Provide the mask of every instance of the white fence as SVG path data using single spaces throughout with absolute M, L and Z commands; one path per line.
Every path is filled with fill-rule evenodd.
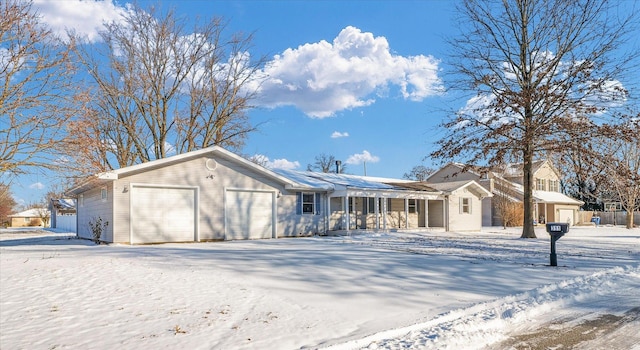
M 76 215 L 57 215 L 56 217 L 55 224 L 55 228 L 63 230 L 70 232 L 76 232 Z

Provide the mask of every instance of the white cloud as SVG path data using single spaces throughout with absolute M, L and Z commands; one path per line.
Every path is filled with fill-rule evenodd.
M 354 154 L 348 157 L 348 159 L 344 162 L 347 164 L 356 165 L 364 163 L 362 162 L 374 163 L 378 162 L 380 160 L 379 157 L 371 155 L 366 149 L 362 153 L 358 154 Z
M 52 0 L 34 0 L 33 7 L 42 17 L 43 22 L 50 26 L 54 32 L 64 38 L 68 29 L 85 38 L 89 42 L 94 42 L 99 40 L 99 31 L 103 29 L 103 23 L 116 22 L 121 20 L 123 15 L 127 10 L 126 8 L 118 5 L 111 0 L 93 0 L 89 1 L 71 0 L 60 1 Z
M 266 156 L 261 154 L 257 154 L 251 157 L 251 158 L 259 164 L 261 164 L 267 168 L 272 169 L 279 169 L 292 170 L 300 167 L 300 163 L 297 161 L 291 161 L 284 159 L 276 159 L 272 161 Z
M 29 186 L 30 190 L 31 189 L 41 190 L 45 188 L 45 185 L 40 182 L 37 182 L 30 185 Z
M 392 85 L 398 86 L 402 97 L 407 100 L 420 101 L 427 97 L 444 92 L 442 82 L 438 75 L 440 61 L 431 56 L 422 55 L 405 57 L 392 54 L 386 38 L 348 26 L 342 30 L 332 43 L 324 41 L 302 45 L 294 49 L 288 49 L 273 59 L 264 70 L 264 75 L 270 78 L 260 86 L 260 101 L 263 105 L 271 108 L 288 105 L 295 106 L 309 116 L 317 118 L 331 117 L 338 111 L 371 105 L 376 101 L 371 95 L 384 96 Z
M 341 132 L 335 131 L 331 134 L 331 138 L 337 138 L 348 137 L 349 135 L 349 133 L 347 132 Z
M 300 167 L 300 163 L 297 161 L 289 161 L 285 159 L 276 159 L 268 162 L 267 167 L 273 169 L 283 169 L 290 170 L 295 169 Z

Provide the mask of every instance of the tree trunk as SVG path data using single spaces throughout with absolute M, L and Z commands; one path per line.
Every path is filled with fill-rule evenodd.
M 634 212 L 633 210 L 629 210 L 627 211 L 626 222 L 626 227 L 627 229 L 631 229 L 634 228 Z
M 525 145 L 523 155 L 523 179 L 524 195 L 523 199 L 524 205 L 524 209 L 523 230 L 521 238 L 537 238 L 534 230 L 533 221 L 533 197 L 532 193 L 533 189 L 533 173 L 532 169 L 533 165 L 533 152 L 530 145 Z

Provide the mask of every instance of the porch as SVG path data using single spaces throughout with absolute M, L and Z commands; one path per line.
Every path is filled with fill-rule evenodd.
M 384 197 L 351 196 L 329 197 L 329 231 L 372 230 L 394 230 L 428 228 L 436 228 L 445 229 L 446 215 L 445 199 Z

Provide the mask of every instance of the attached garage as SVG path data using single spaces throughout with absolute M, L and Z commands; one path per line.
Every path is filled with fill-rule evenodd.
M 225 193 L 225 240 L 256 239 L 275 238 L 275 192 L 271 191 L 243 190 L 244 189 L 227 189 Z
M 130 203 L 131 223 L 130 242 L 133 244 L 171 242 L 189 242 L 198 241 L 197 227 L 198 217 L 198 192 L 196 187 L 184 187 L 156 186 L 144 184 L 131 184 L 131 199 Z

